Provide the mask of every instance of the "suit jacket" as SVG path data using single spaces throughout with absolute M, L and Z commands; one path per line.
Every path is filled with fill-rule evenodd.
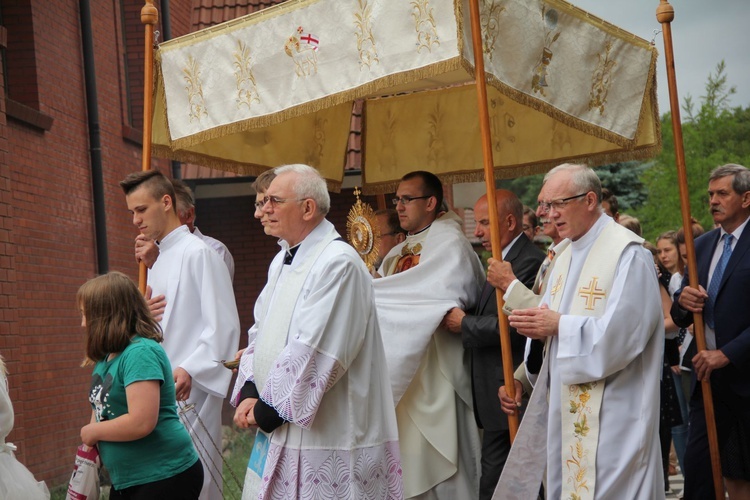
M 743 231 L 734 249 L 725 269 L 715 301 L 714 309 L 716 345 L 730 360 L 730 364 L 712 373 L 711 378 L 714 383 L 727 384 L 734 393 L 743 398 L 750 398 L 750 223 Z M 715 229 L 698 238 L 695 243 L 699 283 L 708 290 L 708 276 L 710 264 L 721 234 L 720 229 Z M 693 323 L 693 314 L 680 307 L 678 302 L 679 292 L 675 296 L 671 312 L 672 318 L 678 326 L 686 327 Z M 687 271 L 682 282 L 683 287 L 689 284 Z
M 498 321 L 497 301 L 494 287 L 485 282 L 485 289 L 475 310 L 463 318 L 461 328 L 463 345 L 471 354 L 472 389 L 476 419 L 479 426 L 489 431 L 508 430 L 507 416 L 502 410 L 497 396 L 499 387 L 504 384 L 504 380 Z M 527 287 L 532 287 L 539 267 L 546 255 L 528 239 L 524 233 L 519 238 L 508 251 L 505 260 L 509 262 L 517 278 Z M 514 369 L 523 361 L 526 338 L 511 328 L 510 335 Z

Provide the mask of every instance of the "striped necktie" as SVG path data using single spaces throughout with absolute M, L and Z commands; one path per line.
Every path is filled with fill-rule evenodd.
M 554 260 L 555 252 L 551 247 L 548 251 L 547 256 L 541 265 L 533 286 L 532 290 L 534 294 L 539 295 L 543 293 L 542 286 L 544 279 L 552 260 Z

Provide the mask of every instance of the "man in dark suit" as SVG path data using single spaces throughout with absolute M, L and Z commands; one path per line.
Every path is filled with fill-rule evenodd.
M 510 440 L 507 416 L 502 410 L 497 396 L 499 387 L 504 384 L 504 378 L 499 333 L 498 311 L 494 287 L 486 282 L 477 308 L 469 314 L 458 308 L 454 308 L 445 316 L 443 324 L 451 332 L 461 334 L 464 347 L 471 353 L 472 389 L 476 420 L 479 427 L 484 429 L 482 444 L 480 494 L 480 500 L 491 498 L 510 449 Z M 497 211 L 500 224 L 503 259 L 511 264 L 514 273 L 527 287 L 532 288 L 538 270 L 545 257 L 544 252 L 534 245 L 523 232 L 522 222 L 523 206 L 515 194 L 506 190 L 496 190 Z M 484 248 L 491 251 L 488 202 L 486 194 L 475 203 L 474 213 L 476 223 L 475 236 L 480 238 Z M 511 330 L 511 340 L 514 369 L 523 361 L 526 338 Z
M 702 312 L 705 326 L 707 349 L 696 354 L 692 359 L 694 373 L 699 381 L 709 379 L 711 384 L 724 482 L 731 498 L 750 498 L 750 227 L 750 171 L 743 166 L 730 164 L 716 168 L 710 176 L 708 191 L 711 214 L 719 227 L 697 239 L 695 245 L 700 288 L 696 289 L 688 286 L 687 272 L 683 284 L 683 288 L 675 297 L 671 313 L 676 324 L 684 328 L 693 322 L 693 312 Z M 685 462 L 685 499 L 713 498 L 714 490 L 704 412 L 701 385 L 695 384 L 690 403 L 689 431 Z

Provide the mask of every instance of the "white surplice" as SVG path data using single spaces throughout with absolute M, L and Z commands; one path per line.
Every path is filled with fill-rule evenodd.
M 374 280 L 375 295 L 394 395 L 404 473 L 404 490 L 406 498 L 476 498 L 478 494 L 481 445 L 474 415 L 468 361 L 460 336 L 440 328 L 440 323 L 447 312 L 454 307 L 470 311 L 478 301 L 485 277 L 478 257 L 463 234 L 459 217 L 449 212 L 419 234 L 407 237 L 406 241 L 394 247 L 384 259 L 380 274 L 392 269 L 403 247 L 421 245 L 419 264 L 402 272 Z
M 200 232 L 199 228 L 195 225 L 193 233 L 201 239 L 211 248 L 217 252 L 224 262 L 229 270 L 230 278 L 233 281 L 235 269 L 235 265 L 233 257 L 224 243 L 212 237 L 205 235 Z
M 606 225 L 614 223 L 610 217 L 602 215 L 590 230 L 566 249 L 572 255 L 559 310 L 561 314 L 557 336 L 552 337 L 543 369 L 549 368 L 549 412 L 546 420 L 547 498 L 560 498 L 565 466 L 562 462 L 561 411 L 561 391 L 564 385 L 580 384 L 605 379 L 605 385 L 599 416 L 599 437 L 596 455 L 596 483 L 594 499 L 620 498 L 646 500 L 664 498 L 662 467 L 658 432 L 660 399 L 659 385 L 663 347 L 663 318 L 659 287 L 651 254 L 639 244 L 628 245 L 620 256 L 604 314 L 600 317 L 578 316 L 567 314 L 574 299 L 578 297 L 577 282 L 589 252 Z M 526 498 L 515 494 L 513 481 L 521 480 L 530 471 L 520 468 L 516 472 L 513 449 L 493 498 Z M 540 303 L 549 305 L 558 270 L 556 266 Z M 513 447 L 524 445 L 518 442 L 524 426 L 533 424 L 534 419 L 525 418 Z M 537 383 L 533 391 L 547 391 Z M 521 449 L 523 453 L 532 453 L 538 450 Z
M 286 422 L 271 433 L 269 449 L 262 472 L 259 498 L 300 499 L 326 498 L 349 499 L 390 499 L 403 497 L 397 426 L 385 355 L 376 313 L 370 274 L 354 249 L 343 241 L 336 241 L 338 235 L 330 222 L 324 220 L 300 243 L 291 265 L 282 264 L 289 245 L 281 241 L 282 250 L 271 263 L 268 282 L 256 302 L 254 310 L 255 323 L 249 332 L 249 345 L 242 356 L 237 383 L 231 401 L 237 405 L 241 387 L 247 382 L 266 381 L 255 385 L 261 399 L 274 408 Z M 273 326 L 289 325 L 280 352 L 273 363 L 260 362 L 267 335 L 274 334 Z M 297 279 L 304 280 L 295 301 L 288 282 Z M 261 366 L 271 367 L 265 375 L 253 373 Z M 278 316 L 288 314 L 292 317 L 279 320 Z M 305 275 L 295 276 L 300 268 Z
M 186 403 L 195 405 L 195 409 L 186 411 L 187 425 L 204 466 L 204 485 L 200 499 L 222 499 L 221 418 L 222 401 L 226 396 L 232 373 L 217 360 L 232 359 L 238 347 L 239 337 L 239 319 L 231 281 L 225 262 L 198 237 L 190 233 L 187 227 L 183 225 L 172 231 L 159 242 L 160 255 L 147 276 L 154 296 L 165 294 L 166 307 L 161 323 L 164 334 L 163 347 L 174 369 L 180 367 L 186 370 L 192 378 L 191 396 Z

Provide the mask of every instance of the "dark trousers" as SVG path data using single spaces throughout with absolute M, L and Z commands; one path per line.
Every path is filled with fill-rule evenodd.
M 490 500 L 494 492 L 511 447 L 510 438 L 510 434 L 508 430 L 496 431 L 490 431 L 484 430 L 482 441 L 481 462 L 481 474 L 479 500 Z
M 204 471 L 200 460 L 197 460 L 193 465 L 184 471 L 176 475 L 166 479 L 122 489 L 118 490 L 112 489 L 110 493 L 110 499 L 115 500 L 152 500 L 156 499 L 163 500 L 196 500 L 199 498 L 203 483 Z
M 685 480 L 684 500 L 702 500 L 714 498 L 714 486 L 709 446 L 703 401 L 701 383 L 696 381 L 689 405 L 689 421 L 688 440 L 685 455 L 685 468 L 683 472 Z

